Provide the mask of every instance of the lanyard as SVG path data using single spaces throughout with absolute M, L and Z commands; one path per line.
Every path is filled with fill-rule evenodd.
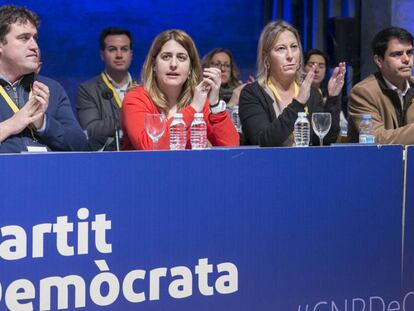
M 5 90 L 3 86 L 0 85 L 0 93 L 5 100 L 6 102 L 14 113 L 16 113 L 20 110 L 10 97 Z M 31 93 L 29 96 L 30 97 Z
M 272 91 L 274 95 L 279 102 L 281 101 L 281 97 L 280 97 L 279 93 L 274 85 L 271 80 L 270 78 L 268 81 L 268 86 Z M 296 97 L 297 96 L 299 92 L 299 88 L 296 82 L 294 82 L 294 97 Z
M 281 98 L 279 93 L 270 78 L 269 77 L 267 85 L 271 90 L 276 98 L 278 102 L 281 102 Z M 299 92 L 299 87 L 295 81 L 294 84 L 294 96 L 295 98 L 298 94 Z M 308 109 L 307 105 L 304 106 L 304 110 L 306 114 L 307 116 L 308 114 Z
M 4 99 L 13 112 L 13 113 L 17 113 L 20 110 L 5 90 L 3 86 L 0 85 L 0 94 Z M 31 135 L 34 141 L 36 141 L 36 140 L 33 129 L 29 124 L 29 127 L 28 127 L 31 133 Z M 30 99 L 32 95 L 32 90 L 30 90 L 29 97 Z
M 113 99 L 114 97 L 115 101 L 119 108 L 123 107 L 122 106 L 122 103 L 118 94 L 112 84 L 108 79 L 104 72 L 103 74 L 102 72 L 101 77 L 105 85 L 111 90 L 113 94 Z M 131 83 L 129 81 L 128 85 L 130 86 Z

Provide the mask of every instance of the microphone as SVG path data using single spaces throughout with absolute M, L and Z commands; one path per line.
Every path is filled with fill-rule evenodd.
M 111 90 L 107 89 L 103 89 L 105 90 L 102 90 L 101 95 L 105 100 L 111 100 L 113 98 L 113 94 Z
M 118 125 L 117 127 L 116 120 L 116 114 L 113 108 L 112 103 L 110 103 L 110 106 L 114 122 L 114 129 L 116 146 L 116 150 L 119 151 L 120 151 L 119 137 Z M 113 93 L 110 89 L 106 88 L 101 92 L 102 99 L 103 98 L 106 100 L 111 100 L 114 96 L 113 97 Z M 107 142 L 106 141 L 105 146 L 108 142 L 108 139 Z

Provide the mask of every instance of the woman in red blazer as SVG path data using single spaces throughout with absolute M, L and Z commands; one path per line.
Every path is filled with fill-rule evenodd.
M 207 127 L 207 134 L 209 142 L 214 146 L 235 146 L 239 144 L 239 138 L 234 126 L 225 109 L 226 105 L 219 97 L 219 91 L 221 83 L 221 71 L 216 68 L 206 68 L 202 72 L 198 53 L 192 39 L 184 31 L 174 29 L 161 32 L 154 40 L 144 63 L 141 77 L 142 85 L 131 89 L 126 95 L 123 102 L 121 122 L 124 133 L 124 149 L 153 149 L 152 139 L 146 134 L 144 123 L 145 114 L 163 113 L 167 118 L 167 129 L 157 144 L 157 149 L 169 149 L 169 127 L 176 112 L 182 113 L 187 127 L 187 149 L 190 149 L 190 126 L 196 112 L 203 112 Z

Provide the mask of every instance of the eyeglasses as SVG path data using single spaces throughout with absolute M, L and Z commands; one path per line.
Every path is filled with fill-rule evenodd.
M 223 69 L 227 70 L 231 68 L 231 65 L 227 63 L 213 62 L 211 62 L 211 66 L 212 66 L 221 70 Z

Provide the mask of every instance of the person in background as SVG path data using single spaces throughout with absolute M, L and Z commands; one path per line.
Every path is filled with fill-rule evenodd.
M 322 96 L 324 104 L 328 98 L 327 81 L 326 77 L 328 65 L 328 58 L 326 54 L 322 51 L 318 49 L 311 49 L 305 53 L 304 60 L 305 66 L 304 68 L 306 72 L 310 71 L 314 65 L 315 71 L 314 78 L 312 82 L 312 86 L 317 89 Z M 346 118 L 341 108 L 340 117 L 340 141 L 346 141 L 348 123 Z
M 298 32 L 294 27 L 284 21 L 280 20 L 268 23 L 260 35 L 257 59 L 257 66 L 258 70 L 257 81 L 244 87 L 240 95 L 239 110 L 243 131 L 249 144 L 272 147 L 283 146 L 292 146 L 294 142 L 293 135 L 294 124 L 299 112 L 306 112 L 309 116 L 314 112 L 330 112 L 332 117 L 332 125 L 324 140 L 325 144 L 336 142 L 339 131 L 339 124 L 340 104 L 339 95 L 344 83 L 345 63 L 341 63 L 334 70 L 328 85 L 328 97 L 325 104 L 320 93 L 312 85 L 315 74 L 315 65 L 311 68 L 301 83 L 302 69 L 302 49 Z M 312 132 L 311 141 L 314 145 L 318 145 L 318 137 Z
M 358 142 L 359 132 L 359 125 L 364 114 L 371 114 L 375 139 L 378 144 L 414 144 L 414 79 L 412 75 L 413 61 L 413 35 L 403 28 L 395 27 L 388 27 L 375 35 L 371 44 L 375 63 L 378 69 L 376 73 L 371 75 L 353 87 L 350 93 L 348 104 L 348 118 L 349 122 L 348 137 L 351 142 Z
M 222 99 L 226 102 L 228 107 L 233 107 L 238 105 L 241 89 L 247 84 L 240 81 L 240 75 L 239 70 L 235 62 L 232 53 L 228 49 L 220 48 L 215 48 L 204 56 L 202 60 L 202 67 L 204 68 L 213 67 L 218 68 L 221 72 L 221 76 L 222 82 L 219 95 L 221 100 Z M 248 82 L 253 82 L 253 79 L 250 77 Z
M 12 5 L 0 6 L 0 153 L 16 153 L 28 151 L 76 151 L 88 149 L 87 140 L 74 115 L 67 95 L 61 85 L 51 79 L 38 75 L 41 68 L 37 29 L 41 23 L 37 14 L 25 8 Z
M 83 129 L 87 131 L 90 145 L 92 150 L 119 150 L 122 133 L 120 129 L 120 113 L 123 99 L 127 90 L 135 83 L 130 75 L 129 70 L 132 60 L 133 53 L 132 46 L 132 35 L 128 30 L 124 29 L 111 27 L 107 28 L 102 31 L 99 39 L 100 49 L 100 56 L 105 65 L 103 72 L 80 85 L 78 93 L 77 110 L 80 122 Z
M 240 79 L 239 71 L 232 54 L 229 50 L 222 48 L 215 48 L 204 56 L 202 63 L 202 68 L 213 67 L 217 68 L 221 70 L 222 83 L 219 95 L 227 104 L 227 109 L 236 128 L 240 137 L 240 145 L 245 144 L 245 139 L 241 129 L 241 126 L 239 116 L 239 108 L 238 108 L 240 93 L 242 89 L 246 84 L 254 81 L 254 78 L 250 76 L 248 81 L 244 84 Z
M 312 82 L 312 86 L 318 90 L 322 96 L 325 103 L 328 96 L 326 79 L 328 59 L 325 53 L 317 49 L 311 49 L 305 53 L 304 57 L 305 71 L 308 72 L 314 67 L 314 77 Z
M 202 72 L 199 56 L 193 41 L 183 30 L 171 29 L 160 33 L 153 41 L 143 66 L 142 73 L 142 86 L 135 87 L 126 94 L 122 109 L 121 122 L 124 133 L 124 149 L 152 149 L 152 140 L 146 133 L 144 125 L 145 114 L 151 114 L 164 113 L 167 118 L 167 129 L 158 142 L 158 149 L 169 149 L 169 127 L 176 112 L 182 113 L 187 127 L 187 148 L 190 148 L 190 126 L 196 112 L 202 112 L 207 125 L 207 134 L 209 142 L 214 146 L 238 146 L 239 138 L 230 118 L 226 112 L 226 103 L 219 98 L 219 91 L 221 83 L 221 71 L 216 68 L 205 68 Z

